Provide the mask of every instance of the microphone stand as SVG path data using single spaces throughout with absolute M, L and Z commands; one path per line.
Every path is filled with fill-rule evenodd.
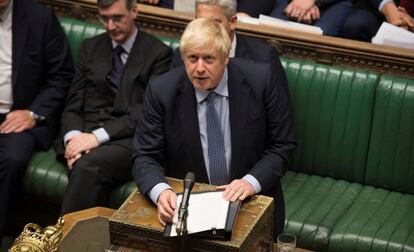
M 195 177 L 194 173 L 190 172 L 188 172 L 183 182 L 183 188 L 184 186 L 183 194 L 178 213 L 178 219 L 176 227 L 176 231 L 177 235 L 181 236 L 180 240 L 181 242 L 181 251 L 184 251 L 185 239 L 186 239 L 188 234 L 187 223 L 189 198 L 190 198 L 191 191 L 194 185 L 195 181 Z

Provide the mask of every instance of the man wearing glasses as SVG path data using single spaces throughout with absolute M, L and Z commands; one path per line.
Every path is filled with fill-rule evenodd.
M 58 153 L 58 157 L 65 158 L 68 168 L 69 182 L 62 205 L 61 214 L 97 206 L 106 206 L 109 193 L 114 187 L 131 179 L 131 171 L 132 139 L 143 98 L 144 90 L 150 78 L 167 71 L 172 54 L 171 49 L 154 37 L 139 30 L 135 23 L 137 13 L 136 0 L 97 0 L 99 18 L 107 30 L 106 33 L 85 41 L 80 50 L 74 80 L 68 94 L 66 105 L 62 118 L 62 139 Z

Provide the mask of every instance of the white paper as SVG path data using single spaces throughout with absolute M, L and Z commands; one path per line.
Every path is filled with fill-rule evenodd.
M 195 12 L 195 0 L 174 0 L 174 10 L 179 11 L 193 13 Z
M 196 233 L 208 230 L 214 229 L 224 229 L 225 227 L 230 202 L 225 200 L 222 195 L 224 191 L 213 191 L 215 192 L 196 193 L 192 193 L 189 200 L 188 210 L 187 225 L 188 234 Z M 178 211 L 181 201 L 182 195 L 177 196 L 177 208 L 173 220 L 170 236 L 177 236 L 176 230 L 176 226 L 178 218 Z
M 323 30 L 319 27 L 311 25 L 304 24 L 290 21 L 280 19 L 260 14 L 259 19 L 259 23 L 261 24 L 273 26 L 283 28 L 293 29 L 305 32 L 317 34 L 323 35 Z
M 376 34 L 372 39 L 372 43 L 375 44 L 391 46 L 410 49 L 414 49 L 414 33 L 411 32 L 399 27 L 386 22 L 383 22 Z
M 259 25 L 260 23 L 259 19 L 257 18 L 255 18 L 243 15 L 237 15 L 238 21 L 242 23 L 252 24 L 255 25 Z

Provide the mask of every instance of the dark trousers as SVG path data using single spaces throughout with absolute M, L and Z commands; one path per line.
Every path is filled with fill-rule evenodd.
M 107 206 L 109 199 L 109 193 L 117 186 L 128 181 L 132 180 L 131 170 L 132 164 L 132 151 L 128 148 L 122 145 L 112 144 L 105 144 L 93 150 L 89 153 L 84 155 L 74 163 L 72 169 L 68 171 L 69 181 L 62 205 L 61 215 L 75 211 L 81 210 L 97 206 Z
M 27 167 L 27 165 L 31 157 L 36 144 L 36 141 L 34 136 L 27 132 L 21 132 L 23 133 L 0 134 L 0 242 L 5 230 L 4 229 L 7 217 L 7 212 L 11 202 L 16 196 L 21 186 L 21 180 Z M 0 123 L 3 121 L 4 117 L 0 119 Z
M 320 9 L 320 19 L 316 21 L 313 25 L 319 27 L 323 30 L 323 35 L 334 36 L 342 36 L 342 27 L 348 14 L 352 9 L 352 5 L 351 1 L 347 0 L 342 0 L 330 5 Z M 289 18 L 285 16 L 284 11 L 287 6 L 290 2 L 289 0 L 278 0 L 275 7 L 270 15 L 277 18 L 287 20 Z
M 343 27 L 343 37 L 358 40 L 370 42 L 372 38 L 377 32 L 380 26 L 384 20 L 384 17 L 377 14 L 364 9 L 354 8 L 346 20 Z

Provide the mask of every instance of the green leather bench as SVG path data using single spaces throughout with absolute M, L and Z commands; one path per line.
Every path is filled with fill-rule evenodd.
M 298 246 L 318 251 L 414 251 L 414 80 L 403 79 L 394 77 L 334 67 L 301 61 L 282 59 L 287 74 L 292 101 L 295 134 L 299 143 L 293 163 L 282 180 L 286 204 L 286 231 L 295 234 L 298 238 Z M 53 150 L 35 153 L 24 178 L 24 190 L 31 195 L 52 202 L 59 203 L 62 199 L 67 182 L 65 167 L 56 161 Z M 83 39 L 103 32 L 102 27 L 70 19 L 62 19 L 61 23 L 69 39 L 74 58 Z M 112 193 L 110 206 L 116 209 L 135 188 L 134 182 L 130 182 L 118 188 Z M 167 44 L 175 48 L 179 43 L 175 40 L 160 38 Z

